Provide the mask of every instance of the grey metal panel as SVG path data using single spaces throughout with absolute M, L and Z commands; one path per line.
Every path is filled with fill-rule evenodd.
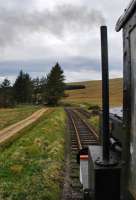
M 133 164 L 132 159 L 132 149 L 134 152 L 134 148 L 132 148 L 132 143 L 135 143 L 133 137 L 134 139 L 134 132 L 135 126 L 134 128 L 135 120 L 134 115 L 136 115 L 136 109 L 134 113 L 134 110 L 136 97 L 133 96 L 135 92 L 136 82 L 134 82 L 134 72 L 135 68 L 133 67 L 134 65 L 134 59 L 136 51 L 134 40 L 134 36 L 136 36 L 135 29 L 133 33 L 133 30 L 136 26 L 136 0 L 133 0 L 125 11 L 124 15 L 122 15 L 118 22 L 116 26 L 116 30 L 119 31 L 123 26 L 123 51 L 124 49 L 123 55 L 123 59 L 124 63 L 123 70 L 124 77 L 123 86 L 123 124 L 124 134 L 126 135 L 126 139 L 124 145 L 124 150 L 123 155 L 124 153 L 124 159 L 126 163 L 125 168 L 125 174 L 124 187 L 125 185 L 124 195 L 125 199 L 128 200 L 127 193 L 129 184 L 130 185 L 132 185 L 132 180 L 130 176 L 133 176 L 132 168 Z M 131 143 L 131 152 L 130 149 L 130 141 Z M 134 45 L 133 47 L 131 46 Z M 131 175 L 130 174 L 132 171 Z
M 124 143 L 124 147 L 125 147 L 123 151 L 123 159 L 126 163 L 124 167 L 124 171 L 123 173 L 125 174 L 124 179 L 124 198 L 125 196 L 127 200 L 129 199 L 126 197 L 128 192 L 129 172 L 130 163 L 130 144 L 131 126 L 131 95 L 132 97 L 131 90 L 131 59 L 130 40 L 130 34 L 136 25 L 136 11 L 126 23 L 123 27 L 123 51 L 124 49 L 123 56 L 123 80 L 124 78 L 123 85 L 123 127 L 125 139 Z
M 132 32 L 131 30 L 130 36 L 130 40 L 131 58 L 131 133 L 130 150 L 130 165 L 129 182 L 129 187 L 131 191 L 135 197 L 136 199 L 136 28 L 134 28 Z
M 116 25 L 116 31 L 120 31 L 121 29 L 126 23 L 132 15 L 136 8 L 136 0 L 132 0 L 127 9 L 126 8 L 123 14 L 119 19 Z

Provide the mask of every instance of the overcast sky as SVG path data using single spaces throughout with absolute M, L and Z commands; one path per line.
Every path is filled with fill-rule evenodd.
M 115 33 L 115 25 L 118 19 L 128 4 L 130 0 L 97 0 L 93 1 L 89 0 L 30 0 L 0 0 L 0 81 L 2 81 L 5 77 L 10 79 L 13 82 L 21 69 L 26 72 L 30 73 L 32 77 L 46 75 L 54 64 L 58 61 L 63 69 L 64 71 L 67 82 L 72 81 L 78 81 L 99 79 L 101 78 L 100 41 L 100 25 L 108 25 L 109 45 L 109 57 L 110 77 L 113 78 L 122 76 L 122 33 Z

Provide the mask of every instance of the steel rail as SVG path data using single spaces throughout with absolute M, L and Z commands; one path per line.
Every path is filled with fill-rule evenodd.
M 71 118 L 72 123 L 74 127 L 76 134 L 78 146 L 79 150 L 83 149 L 82 148 L 82 146 L 80 138 L 79 133 L 73 118 L 74 117 L 70 116 Z
M 77 149 L 81 150 L 85 147 L 83 146 L 88 146 L 90 143 L 90 145 L 93 144 L 97 144 L 99 140 L 99 138 L 95 131 L 87 124 L 85 120 L 81 118 L 81 116 L 73 110 L 67 110 L 68 112 L 69 118 L 72 123 L 73 127 L 74 127 L 74 131 L 76 134 L 77 145 Z M 86 130 L 88 130 L 86 134 L 84 135 L 76 123 L 76 120 L 78 123 L 79 119 L 82 123 L 82 126 L 85 126 L 83 127 L 88 129 Z M 85 138 L 82 137 L 86 136 L 85 137 Z M 93 137 L 95 138 L 90 138 Z M 87 136 L 87 140 L 86 138 Z
M 73 112 L 77 115 L 84 124 L 90 131 L 89 132 L 89 133 L 91 136 L 93 132 L 93 134 L 96 138 L 96 140 L 99 140 L 99 136 L 97 135 L 96 130 L 95 132 L 93 128 L 90 127 L 92 126 L 89 126 L 87 122 L 82 118 L 78 112 L 79 111 L 74 110 Z

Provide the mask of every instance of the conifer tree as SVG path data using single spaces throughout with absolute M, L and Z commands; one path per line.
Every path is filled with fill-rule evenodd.
M 60 66 L 59 63 L 55 63 L 57 64 L 52 68 L 50 72 L 47 76 L 45 92 L 45 99 L 48 104 L 53 105 L 57 105 L 58 101 L 64 96 L 64 89 L 65 85 L 64 80 L 64 75 L 63 71 Z
M 3 107 L 7 107 L 12 105 L 13 103 L 12 89 L 10 81 L 6 78 L 5 78 L 0 87 L 0 106 Z
M 37 104 L 42 103 L 44 103 L 44 97 L 46 86 L 46 77 L 43 76 L 42 78 L 36 77 L 38 78 L 34 78 L 32 81 L 33 87 L 33 102 Z
M 15 82 L 13 87 L 14 89 L 14 95 L 15 99 L 17 102 L 18 103 L 30 103 L 32 98 L 32 82 L 30 77 L 29 74 L 25 73 L 21 70 Z

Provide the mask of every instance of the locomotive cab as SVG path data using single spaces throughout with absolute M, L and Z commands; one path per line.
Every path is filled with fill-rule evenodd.
M 126 133 L 124 158 L 126 163 L 126 171 L 125 169 L 126 178 L 125 182 L 127 195 L 126 199 L 136 199 L 136 169 L 135 171 L 136 165 L 136 0 L 133 0 L 129 5 L 122 16 L 119 19 L 116 26 L 116 31 L 120 31 L 122 28 L 123 32 L 123 42 L 124 46 L 123 50 L 124 66 L 124 72 L 123 76 L 124 76 L 123 98 L 123 126 Z

